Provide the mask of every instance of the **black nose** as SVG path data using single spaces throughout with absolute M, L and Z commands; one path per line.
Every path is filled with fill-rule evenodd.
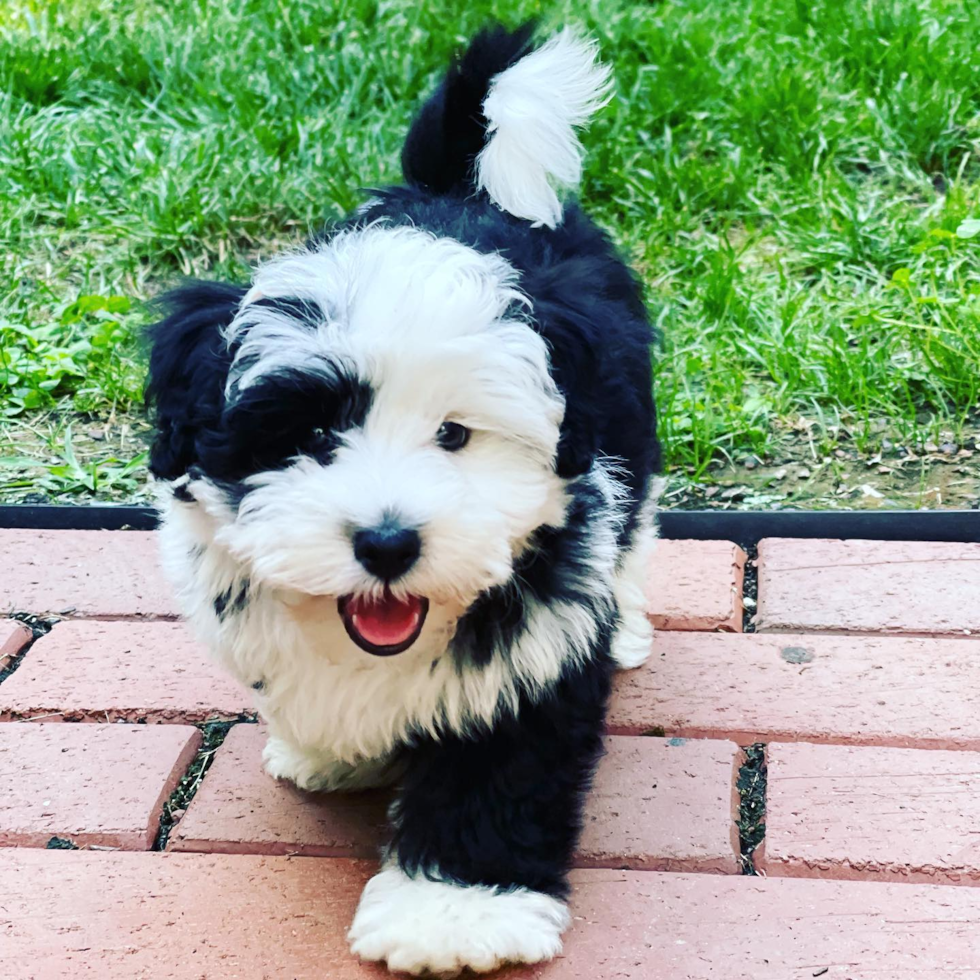
M 360 530 L 355 533 L 353 541 L 355 558 L 372 574 L 387 581 L 391 581 L 405 574 L 418 560 L 421 549 L 421 540 L 417 531 L 396 526 L 383 525 L 377 528 Z

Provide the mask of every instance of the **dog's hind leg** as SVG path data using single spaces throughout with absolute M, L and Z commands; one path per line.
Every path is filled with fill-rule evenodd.
M 648 602 L 646 588 L 657 537 L 655 518 L 655 502 L 658 495 L 655 487 L 643 507 L 628 550 L 622 555 L 613 582 L 614 592 L 619 612 L 619 619 L 611 645 L 611 655 L 619 668 L 630 669 L 642 665 L 651 655 L 654 629 L 647 614 Z

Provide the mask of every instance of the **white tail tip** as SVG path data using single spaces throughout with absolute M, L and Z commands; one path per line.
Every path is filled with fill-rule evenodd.
M 488 122 L 489 141 L 476 160 L 478 184 L 500 208 L 517 217 L 554 228 L 562 221 L 562 206 L 555 188 L 575 188 L 581 179 L 582 147 L 575 130 L 611 98 L 610 70 L 597 61 L 597 45 L 566 29 L 495 77 L 482 109 Z

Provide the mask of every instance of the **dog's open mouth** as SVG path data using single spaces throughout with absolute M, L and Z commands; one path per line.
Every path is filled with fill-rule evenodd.
M 362 650 L 377 656 L 391 656 L 405 651 L 414 643 L 421 633 L 428 610 L 428 599 L 411 595 L 405 600 L 398 599 L 387 590 L 380 599 L 351 596 L 342 597 L 338 602 L 339 611 L 349 636 Z

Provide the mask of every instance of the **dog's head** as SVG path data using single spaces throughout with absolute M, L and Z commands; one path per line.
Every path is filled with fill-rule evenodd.
M 480 593 L 507 581 L 538 527 L 563 523 L 566 478 L 586 470 L 592 457 L 590 440 L 570 438 L 566 407 L 569 370 L 560 391 L 539 322 L 514 268 L 497 253 L 397 222 L 372 221 L 368 215 L 294 254 L 260 267 L 250 290 L 195 284 L 170 297 L 171 313 L 153 332 L 150 393 L 156 404 L 158 428 L 150 468 L 169 485 L 176 507 L 192 507 L 207 516 L 210 539 L 235 558 L 252 583 L 335 600 L 350 637 L 368 653 L 387 654 L 406 650 L 420 634 L 430 603 L 440 605 L 444 625 L 462 613 Z M 533 52 L 527 29 L 482 33 L 422 111 L 408 139 L 403 159 L 406 176 L 422 199 L 442 197 L 459 209 L 484 208 L 478 221 L 526 233 L 532 224 L 555 228 L 563 215 L 552 185 L 576 178 L 580 148 L 573 129 L 603 100 L 608 76 L 594 64 L 595 49 L 566 33 Z M 575 355 L 579 375 L 590 372 L 584 348 Z
M 186 348 L 181 331 L 161 330 L 154 354 L 156 368 L 185 357 L 200 359 L 198 389 L 176 394 L 156 386 L 161 426 L 152 466 L 164 478 L 186 469 L 190 478 L 175 485 L 186 506 L 204 508 L 213 523 L 215 541 L 245 565 L 256 582 L 336 598 L 351 637 L 364 649 L 381 654 L 404 650 L 418 634 L 429 602 L 465 609 L 479 593 L 510 578 L 513 561 L 539 525 L 562 522 L 565 484 L 554 471 L 564 402 L 552 379 L 545 343 L 526 320 L 526 305 L 512 269 L 503 259 L 411 228 L 374 225 L 352 229 L 258 269 L 253 287 L 239 302 L 230 322 L 208 352 Z

